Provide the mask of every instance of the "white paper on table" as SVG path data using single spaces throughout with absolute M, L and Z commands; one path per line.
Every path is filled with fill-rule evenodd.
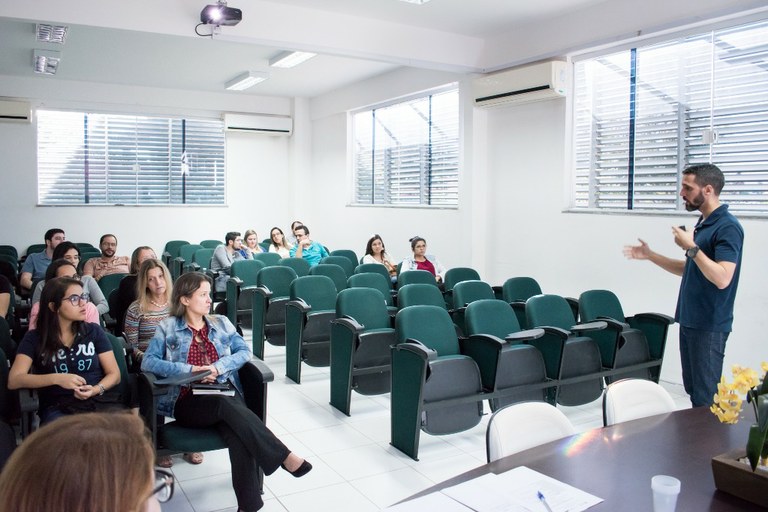
M 500 483 L 497 475 L 490 473 L 485 475 L 442 490 L 443 493 L 462 503 L 476 512 L 530 512 L 528 508 L 522 506 L 499 487 Z
M 538 498 L 539 491 L 545 496 L 547 503 L 553 512 L 578 512 L 583 511 L 603 501 L 602 499 L 524 466 L 520 466 L 496 476 L 498 488 L 511 499 L 532 512 L 546 512 L 546 508 Z
M 405 502 L 388 507 L 385 511 L 394 512 L 424 512 L 433 510 L 443 512 L 469 512 L 471 509 L 440 492 L 435 492 L 430 494 Z

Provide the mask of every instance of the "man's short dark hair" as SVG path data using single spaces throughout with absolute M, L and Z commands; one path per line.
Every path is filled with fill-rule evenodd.
M 62 229 L 58 228 L 52 228 L 45 232 L 44 239 L 46 241 L 52 240 L 52 239 L 55 235 L 60 233 L 63 234 L 65 233 Z
M 233 231 L 231 232 L 226 233 L 225 238 L 225 244 L 228 246 L 230 241 L 234 242 L 235 241 L 237 237 L 241 236 L 240 232 Z
M 115 238 L 115 242 L 117 243 L 117 239 L 115 235 L 113 234 L 105 234 L 101 236 L 99 242 L 99 246 L 103 243 L 104 239 L 108 237 L 112 237 Z
M 310 232 L 308 227 L 305 225 L 300 225 L 295 227 L 294 233 L 299 230 L 303 230 L 304 231 L 304 235 L 309 235 Z
M 702 187 L 709 185 L 713 187 L 715 193 L 718 197 L 724 186 L 725 182 L 724 176 L 721 170 L 716 165 L 710 164 L 700 164 L 687 167 L 683 171 L 683 175 L 693 175 L 695 179 L 696 184 Z

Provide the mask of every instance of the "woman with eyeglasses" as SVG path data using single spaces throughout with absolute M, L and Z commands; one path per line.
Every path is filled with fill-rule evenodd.
M 437 283 L 442 285 L 446 270 L 435 256 L 426 254 L 427 245 L 425 239 L 419 236 L 415 236 L 409 240 L 413 253 L 412 257 L 405 258 L 401 264 L 401 272 L 416 270 L 424 270 L 429 272 L 434 275 Z
M 82 275 L 80 279 L 84 289 L 89 295 L 89 301 L 96 307 L 99 315 L 109 313 L 109 307 L 108 302 L 97 282 L 92 276 Z M 66 241 L 60 243 L 54 250 L 52 257 L 52 261 L 63 259 L 71 263 L 78 270 L 81 259 L 79 248 L 73 242 Z M 31 302 L 38 303 L 44 282 L 49 278 L 47 272 L 45 279 L 36 285 Z
M 189 272 L 180 276 L 174 285 L 171 307 L 171 317 L 160 323 L 143 358 L 142 370 L 163 377 L 176 376 L 202 370 L 210 371 L 209 375 L 202 379 L 202 383 L 230 386 L 233 393 L 198 394 L 192 386 L 174 386 L 168 393 L 158 397 L 158 413 L 175 418 L 178 425 L 191 428 L 216 427 L 227 443 L 232 471 L 232 482 L 240 510 L 259 510 L 263 505 L 258 483 L 258 467 L 268 476 L 281 467 L 297 478 L 312 470 L 312 465 L 292 452 L 267 428 L 259 417 L 247 407 L 243 398 L 241 384 L 237 371 L 252 358 L 252 351 L 225 316 L 209 315 L 211 300 L 211 283 L 203 273 Z
M 174 489 L 174 480 L 170 471 L 153 469 L 154 451 L 141 418 L 128 414 L 89 413 L 67 417 L 37 430 L 13 453 L 0 476 L 0 512 L 36 512 L 46 510 L 65 512 L 109 511 L 114 512 L 160 512 L 160 504 L 171 499 Z
M 43 285 L 48 281 L 59 277 L 66 277 L 80 280 L 81 278 L 78 274 L 75 264 L 65 259 L 57 259 L 52 262 L 46 271 L 45 280 L 40 283 Z M 99 323 L 99 318 L 100 314 L 97 307 L 91 300 L 90 294 L 87 290 L 86 285 L 83 285 L 84 292 L 88 297 L 88 302 L 86 305 L 86 322 L 93 323 Z M 40 307 L 40 295 L 44 287 L 40 285 L 37 299 L 32 306 L 29 317 L 29 329 L 35 329 Z M 95 280 L 89 279 L 95 284 Z M 99 285 L 96 285 L 97 290 Z
M 85 322 L 88 299 L 79 280 L 68 277 L 58 277 L 48 281 L 42 291 L 37 328 L 27 332 L 18 347 L 16 356 L 8 378 L 8 389 L 30 388 L 38 389 L 39 403 L 38 413 L 42 424 L 47 423 L 67 414 L 121 408 L 121 402 L 117 390 L 107 393 L 120 383 L 120 371 L 113 352 L 111 343 L 103 330 L 98 324 Z
M 290 250 L 292 249 L 292 245 L 288 243 L 282 230 L 278 227 L 273 227 L 270 232 L 270 238 L 271 242 L 269 246 L 269 252 L 278 253 L 282 258 L 286 258 L 290 257 Z

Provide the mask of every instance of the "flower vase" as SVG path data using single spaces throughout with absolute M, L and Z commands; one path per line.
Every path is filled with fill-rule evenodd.
M 713 457 L 712 462 L 712 470 L 716 488 L 721 491 L 743 499 L 768 509 L 768 468 L 760 466 L 753 472 L 749 463 L 746 459 L 746 453 L 744 449 L 733 451 Z

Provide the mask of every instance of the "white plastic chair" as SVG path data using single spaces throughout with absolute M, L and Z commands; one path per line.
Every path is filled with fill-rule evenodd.
M 657 383 L 648 380 L 638 379 L 624 379 L 611 384 L 606 388 L 603 398 L 603 413 L 604 425 L 608 426 L 618 423 L 660 414 L 675 411 L 675 403 L 667 391 Z
M 575 434 L 574 427 L 566 416 L 555 407 L 545 402 L 522 402 L 499 409 L 490 418 L 486 436 L 487 458 L 489 462 L 543 444 Z

